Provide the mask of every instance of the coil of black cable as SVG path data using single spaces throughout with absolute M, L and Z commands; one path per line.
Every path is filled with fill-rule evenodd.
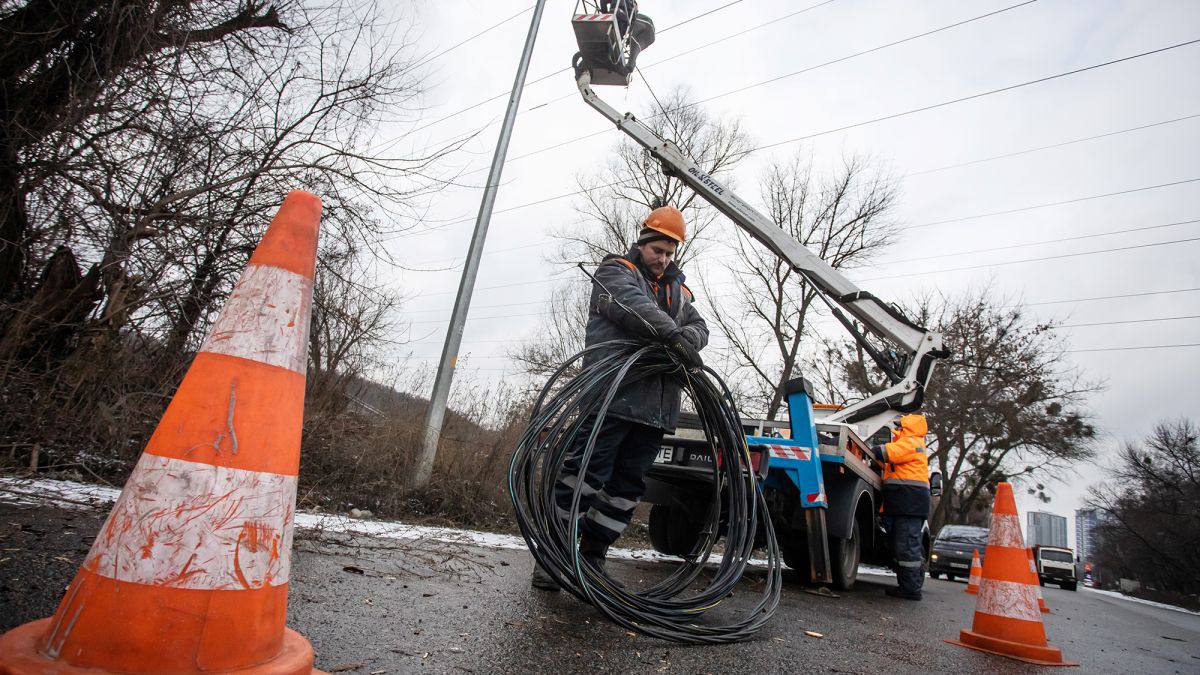
M 519 440 L 509 466 L 509 490 L 520 529 L 536 561 L 570 593 L 593 606 L 618 625 L 653 637 L 684 643 L 718 644 L 747 640 L 763 627 L 778 606 L 781 583 L 780 554 L 761 488 L 751 466 L 750 455 L 730 390 L 711 368 L 687 370 L 665 345 L 620 339 L 588 348 L 568 360 L 548 379 L 535 404 L 529 425 Z M 587 467 L 613 396 L 623 384 L 660 375 L 677 378 L 695 407 L 714 456 L 709 514 L 696 555 L 680 563 L 666 578 L 648 588 L 634 591 L 616 582 L 579 555 L 579 508 L 584 480 L 577 481 L 568 520 L 557 518 L 552 488 L 585 429 L 591 432 L 582 448 L 581 466 Z M 758 526 L 764 529 L 768 571 L 758 602 L 731 620 L 709 621 L 703 615 L 730 595 L 751 561 Z M 723 539 L 723 550 L 706 583 L 697 582 L 705 572 L 719 539 Z M 584 361 L 579 373 L 569 379 L 563 376 L 578 361 Z M 722 538 L 719 525 L 728 522 Z

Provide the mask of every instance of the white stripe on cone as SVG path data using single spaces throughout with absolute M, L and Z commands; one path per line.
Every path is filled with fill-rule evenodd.
M 988 579 L 982 580 L 975 611 L 1001 617 L 1032 621 L 1041 621 L 1041 614 L 1037 601 L 1037 586 L 1007 581 Z
M 969 581 L 969 585 L 979 586 L 981 578 L 980 571 L 981 573 L 981 568 L 975 565 L 973 565 L 970 572 Z
M 993 514 L 988 543 L 989 546 L 996 546 L 1025 549 L 1018 516 L 1010 514 Z
M 230 295 L 215 325 L 199 351 L 239 357 L 289 369 L 302 375 L 306 372 L 312 286 L 311 280 L 293 272 L 273 266 L 250 264 Z
M 132 475 L 85 560 L 84 568 L 116 580 L 165 587 L 210 590 L 236 590 L 288 583 L 297 477 L 210 465 L 143 453 Z

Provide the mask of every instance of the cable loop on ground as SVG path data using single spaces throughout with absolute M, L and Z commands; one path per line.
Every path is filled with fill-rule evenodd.
M 717 644 L 750 639 L 770 619 L 778 605 L 782 580 L 780 554 L 761 488 L 754 473 L 740 419 L 729 388 L 711 368 L 688 372 L 665 345 L 618 339 L 590 347 L 570 358 L 550 377 L 535 403 L 529 426 L 519 440 L 509 467 L 509 490 L 520 529 L 536 561 L 570 593 L 594 606 L 617 625 L 650 636 L 682 643 Z M 696 408 L 714 457 L 710 510 L 693 556 L 683 561 L 663 580 L 643 590 L 630 590 L 579 555 L 579 509 L 584 481 L 576 481 L 569 519 L 557 517 L 552 489 L 585 428 L 591 425 L 580 463 L 585 472 L 612 399 L 623 384 L 664 375 L 677 378 Z M 702 616 L 732 594 L 751 560 L 757 532 L 765 542 L 768 566 L 763 591 L 758 601 L 738 618 L 711 623 Z M 563 375 L 578 361 L 584 360 L 580 374 L 563 382 Z M 724 543 L 715 568 L 708 567 L 719 539 Z

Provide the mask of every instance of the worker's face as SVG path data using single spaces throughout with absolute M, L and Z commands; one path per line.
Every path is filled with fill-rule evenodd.
M 677 242 L 668 240 L 656 240 L 640 246 L 641 256 L 646 267 L 656 276 L 661 276 L 665 271 L 675 255 L 677 247 Z

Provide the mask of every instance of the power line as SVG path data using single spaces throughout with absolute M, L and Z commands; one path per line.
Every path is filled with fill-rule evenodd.
M 1065 146 L 1086 141 L 1095 140 L 1152 128 L 1199 117 L 1200 113 L 1137 126 L 1064 142 L 1027 149 L 1004 155 L 989 157 L 908 174 L 903 177 L 952 169 Z M 610 187 L 616 187 L 632 181 L 620 181 L 575 191 L 535 201 L 519 204 L 496 211 L 498 213 L 513 211 Z M 534 243 L 485 252 L 484 255 L 520 250 L 542 246 L 552 240 L 544 239 Z M 417 265 L 424 265 L 449 262 L 461 259 L 461 256 L 449 258 L 441 258 L 413 263 Z M 416 236 L 421 234 L 408 233 L 382 239 L 388 241 Z M 446 227 L 474 221 L 470 218 L 447 223 Z M 1134 192 L 1154 188 L 1145 187 L 1130 190 Z M 984 216 L 966 216 L 964 220 Z M 915 227 L 925 227 L 933 224 L 927 223 Z M 1084 199 L 1094 199 L 1103 196 L 1098 195 Z M 1152 227 L 1165 227 L 1169 225 L 1154 226 Z M 1119 193 L 1114 193 L 1106 196 L 1112 196 Z M 1006 247 L 991 250 L 1000 250 Z
M 1200 181 L 1200 177 L 1153 185 L 1082 197 L 1059 201 L 1033 205 L 1000 211 L 986 213 L 928 222 L 901 228 L 905 230 L 919 229 L 927 227 L 1001 215 L 1008 215 L 1021 212 L 1076 203 L 1098 199 L 1187 184 Z
M 1054 243 L 1059 243 L 1152 230 L 1197 223 L 1200 223 L 1200 219 L 1193 219 L 1162 224 L 1081 235 L 1031 242 L 949 253 L 903 259 L 888 260 L 888 264 L 895 264 L 983 253 L 993 253 L 997 251 L 1029 247 Z
M 1146 350 L 1195 347 L 1200 347 L 1200 343 L 1184 343 L 1182 344 L 1154 345 L 1140 346 L 1126 346 L 1067 350 L 1063 353 L 1083 353 L 1096 352 L 1119 351 Z
M 1104 326 L 1148 323 L 1195 319 L 1200 319 L 1200 315 L 1188 315 L 1184 316 L 1180 316 L 1127 320 L 1116 320 L 1112 321 L 1070 324 L 1066 324 L 1054 326 L 1055 329 L 1064 328 L 1095 327 Z
M 648 69 L 754 31 L 769 26 L 832 3 L 836 0 L 823 0 L 825 1 L 807 7 L 775 18 L 749 28 L 683 51 L 659 61 L 639 66 L 639 70 Z M 578 97 L 578 93 L 574 91 L 529 107 L 519 112 L 518 115 L 537 110 L 570 99 Z M 706 13 L 694 16 L 657 32 L 659 36 L 671 29 L 703 17 L 738 3 L 744 0 L 736 0 Z M 476 135 L 496 123 L 494 119 L 471 133 Z M 567 71 L 570 69 L 565 68 L 531 82 L 530 84 Z M 453 142 L 451 138 L 434 145 L 440 146 Z M 497 97 L 480 102 L 486 104 Z
M 953 272 L 1025 263 L 1046 261 L 1123 251 L 1149 248 L 1195 242 L 1200 241 L 1200 237 L 1174 240 L 1091 251 L 1063 254 L 1018 260 L 942 269 L 865 278 L 861 279 L 856 282 L 865 282 Z
M 412 130 L 410 134 L 436 125 L 491 102 L 509 96 L 512 92 L 506 91 L 476 102 L 454 112 L 417 127 Z M 734 5 L 739 4 L 742 0 L 736 0 L 692 16 L 655 32 L 661 34 L 689 22 L 720 11 Z M 570 65 L 531 80 L 525 84 L 525 88 L 571 70 Z
M 1037 0 L 1026 1 L 921 33 L 832 60 L 731 90 L 673 109 L 672 112 L 727 96 L 842 62 L 897 45 L 948 30 L 1032 3 Z M 1081 69 L 1070 73 L 1065 73 L 964 98 L 954 101 L 944 102 L 913 111 L 896 114 L 835 129 L 749 149 L 733 157 L 752 153 L 756 151 L 864 125 L 958 102 L 1071 74 L 1085 70 Z M 549 151 L 611 132 L 614 128 L 607 126 L 603 129 L 512 157 L 509 161 L 515 161 Z M 482 168 L 463 173 L 463 176 L 478 173 Z M 1114 61 L 1107 64 L 1100 64 L 1089 68 L 1101 67 L 1119 61 Z M 1147 55 L 1153 52 L 1148 52 L 1130 58 Z M 651 119 L 663 113 L 650 115 Z
M 952 169 L 975 165 L 987 162 L 1014 157 L 1039 151 L 1058 148 L 1132 132 L 1144 130 L 1200 117 L 1200 112 L 1158 122 L 1131 127 L 1118 130 L 1037 147 L 983 158 L 905 174 L 905 177 L 919 176 Z
M 906 230 L 953 222 L 957 222 L 1007 213 L 1021 212 L 1090 200 L 1139 192 L 1148 190 L 1200 181 L 1200 177 L 1156 185 L 1142 187 L 1061 201 L 1016 208 L 1005 211 L 967 216 L 902 228 Z M 480 286 L 475 290 L 482 290 L 515 286 L 551 283 L 554 279 L 543 279 L 496 286 Z M 437 291 L 422 295 L 442 295 L 452 293 L 456 291 Z M 881 279 L 896 278 L 892 276 L 863 279 L 862 281 L 869 281 Z M 1013 261 L 1004 263 L 996 263 L 993 265 L 1010 264 L 1024 261 Z M 1069 254 L 1068 257 L 1076 255 L 1081 254 Z M 926 274 L 934 272 L 924 272 L 919 274 Z
M 748 153 L 810 139 L 872 124 L 911 115 L 1034 85 L 1105 67 L 1199 43 L 1200 38 L 1160 48 L 1056 74 L 945 101 L 866 120 L 832 129 L 780 141 L 744 151 Z
M 1170 294 L 1174 294 L 1200 291 L 1200 287 L 1192 287 L 1187 288 L 1134 293 L 1063 300 L 1044 301 L 1024 303 L 1019 304 L 1023 306 L 1037 306 L 1051 304 L 1059 304 L 1109 300 Z
M 467 38 L 427 58 L 421 60 L 412 67 L 415 68 L 425 65 L 486 34 L 504 24 L 532 10 L 535 7 L 532 5 L 512 15 Z

